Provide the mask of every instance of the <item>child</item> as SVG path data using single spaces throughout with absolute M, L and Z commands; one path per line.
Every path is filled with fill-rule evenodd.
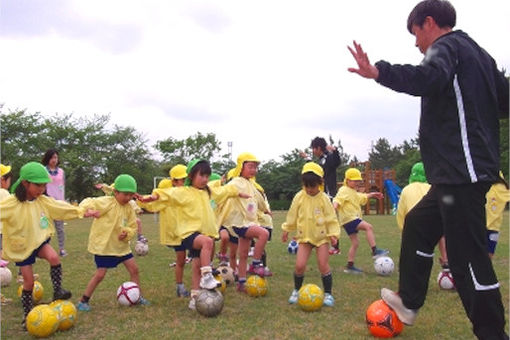
M 487 226 L 488 252 L 491 259 L 493 258 L 495 250 L 498 240 L 500 227 L 502 223 L 502 215 L 508 201 L 510 201 L 510 195 L 509 186 L 504 177 L 502 172 L 500 170 L 499 175 L 498 182 L 494 183 L 486 194 L 486 204 Z
M 161 189 L 149 197 L 141 199 L 146 202 L 157 200 L 161 200 L 176 209 L 178 218 L 176 232 L 185 247 L 190 252 L 192 259 L 192 287 L 190 297 L 189 308 L 195 310 L 195 300 L 200 288 L 211 289 L 217 288 L 220 284 L 213 276 L 210 264 L 213 247 L 213 239 L 218 237 L 218 230 L 213 210 L 210 202 L 211 198 L 220 199 L 218 193 L 228 196 L 235 196 L 240 195 L 237 188 L 224 186 L 222 190 L 211 191 L 207 184 L 212 171 L 208 162 L 204 160 L 192 160 L 187 167 L 187 177 L 185 181 L 185 186 L 171 189 Z
M 362 270 L 354 266 L 354 261 L 359 242 L 357 234 L 359 230 L 365 230 L 367 241 L 372 250 L 372 257 L 375 258 L 388 254 L 388 250 L 376 248 L 375 236 L 372 225 L 367 222 L 362 220 L 361 206 L 367 203 L 369 198 L 375 198 L 380 199 L 384 196 L 379 192 L 374 192 L 366 194 L 357 192 L 356 189 L 358 185 L 362 180 L 361 174 L 359 170 L 355 168 L 348 168 L 345 173 L 345 177 L 343 185 L 339 190 L 333 201 L 334 208 L 339 211 L 340 219 L 340 223 L 348 234 L 351 241 L 351 246 L 348 252 L 348 261 L 347 266 L 344 270 L 345 273 L 358 274 L 362 273 Z
M 253 178 L 253 183 L 262 197 L 264 201 L 265 205 L 265 210 L 257 210 L 257 216 L 258 222 L 261 226 L 267 230 L 269 234 L 268 241 L 271 241 L 273 226 L 273 222 L 271 214 L 266 212 L 271 211 L 268 199 L 262 186 Z M 264 249 L 261 260 L 265 270 L 265 276 L 270 276 L 272 275 L 267 264 L 267 254 Z
M 303 189 L 295 195 L 287 215 L 286 222 L 282 224 L 282 241 L 287 243 L 289 231 L 296 231 L 299 245 L 296 260 L 294 276 L 294 289 L 288 301 L 291 305 L 297 302 L 299 290 L 303 284 L 306 265 L 312 250 L 316 248 L 317 259 L 325 294 L 323 305 L 328 306 L 334 306 L 334 299 L 332 295 L 332 276 L 329 264 L 329 242 L 333 245 L 338 241 L 340 226 L 329 197 L 323 191 L 323 169 L 317 163 L 307 162 L 302 169 L 302 177 Z
M 63 220 L 97 215 L 97 212 L 88 211 L 85 214 L 83 208 L 76 207 L 64 201 L 59 201 L 45 195 L 46 185 L 51 180 L 44 166 L 36 162 L 29 162 L 20 169 L 20 177 L 14 184 L 11 191 L 15 194 L 0 202 L 1 214 L 0 218 L 3 223 L 4 248 L 3 255 L 20 267 L 23 278 L 23 287 L 21 298 L 24 314 L 22 324 L 25 328 L 26 316 L 33 307 L 32 294 L 34 282 L 32 266 L 35 262 L 36 257 L 43 258 L 50 263 L 50 275 L 53 286 L 53 300 L 71 298 L 71 292 L 62 288 L 62 268 L 59 256 L 50 244 L 50 240 L 55 231 L 52 220 Z
M 1 177 L 0 192 L 0 201 L 10 196 L 8 190 L 10 186 L 12 177 L 11 166 L 7 166 L 0 163 L 0 173 Z M 6 267 L 9 262 L 4 260 L 2 257 L 2 223 L 0 220 L 0 267 Z M 1 292 L 0 294 L 1 304 L 4 305 L 9 304 L 13 300 L 5 297 Z
M 254 178 L 257 172 L 257 168 L 260 161 L 253 155 L 249 153 L 242 153 L 238 157 L 233 179 L 224 187 L 237 187 L 239 191 L 247 194 L 251 197 L 245 200 L 237 199 L 232 199 L 227 202 L 225 208 L 225 216 L 222 225 L 229 229 L 230 233 L 237 236 L 239 241 L 239 246 L 238 283 L 237 287 L 238 291 L 245 292 L 247 260 L 251 240 L 257 238 L 252 263 L 248 271 L 249 273 L 265 277 L 273 274 L 265 269 L 261 260 L 265 245 L 269 237 L 269 232 L 264 228 L 259 225 L 257 218 L 257 212 L 260 208 L 264 213 L 271 213 L 267 208 L 263 198 L 253 183 L 252 178 Z
M 80 207 L 99 211 L 100 216 L 93 221 L 89 236 L 88 251 L 94 255 L 97 270 L 87 285 L 85 291 L 78 304 L 78 311 L 90 311 L 89 301 L 95 289 L 105 276 L 108 269 L 117 267 L 120 263 L 124 264 L 130 275 L 130 281 L 135 282 L 140 288 L 139 270 L 131 250 L 129 241 L 133 238 L 137 229 L 135 212 L 129 204 L 137 190 L 137 183 L 131 175 L 121 174 L 115 178 L 113 196 L 106 196 L 95 198 L 87 198 L 80 203 Z M 148 306 L 149 302 L 141 295 L 138 304 Z
M 144 210 L 140 208 L 134 200 L 130 200 L 129 204 L 135 212 L 136 213 L 136 221 L 137 227 L 138 241 L 147 244 L 148 242 L 147 238 L 143 235 L 142 229 L 142 224 L 141 220 L 137 215 L 142 214 Z M 105 195 L 108 195 L 113 196 L 114 184 L 109 185 L 102 183 L 95 185 L 96 189 L 98 189 L 102 190 Z
M 160 243 L 174 249 L 176 256 L 175 269 L 176 291 L 177 297 L 188 297 L 190 294 L 183 282 L 184 267 L 186 263 L 186 250 L 176 231 L 177 225 L 177 218 L 176 209 L 171 207 L 165 202 L 159 200 L 146 203 L 139 202 L 139 206 L 152 212 L 159 212 L 160 232 Z M 171 179 L 164 179 L 158 184 L 158 188 L 151 193 L 157 195 L 159 190 L 164 189 L 182 187 L 187 176 L 186 171 L 186 165 L 179 164 L 171 168 L 169 172 Z

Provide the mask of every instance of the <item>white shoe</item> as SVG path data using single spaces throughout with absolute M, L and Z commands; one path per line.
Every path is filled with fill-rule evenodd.
M 417 314 L 417 310 L 413 310 L 408 308 L 404 305 L 400 296 L 396 293 L 386 288 L 381 288 L 381 297 L 385 303 L 393 309 L 396 313 L 398 317 L 404 324 L 408 325 L 412 325 L 416 318 Z
M 294 289 L 291 294 L 291 295 L 288 300 L 289 304 L 296 304 L 298 300 L 298 290 Z
M 196 298 L 191 298 L 189 302 L 189 306 L 188 304 L 189 309 L 194 310 L 196 310 L 195 299 Z
M 251 247 L 248 253 L 248 257 L 253 257 L 254 251 L 254 247 Z
M 221 282 L 217 281 L 213 276 L 212 273 L 207 273 L 203 275 L 200 280 L 200 287 L 204 289 L 210 289 L 208 290 L 214 289 L 221 286 Z

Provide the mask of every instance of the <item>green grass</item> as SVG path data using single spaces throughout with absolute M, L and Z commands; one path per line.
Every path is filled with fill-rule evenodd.
M 333 294 L 336 300 L 335 306 L 313 313 L 302 312 L 297 306 L 288 305 L 287 300 L 293 288 L 293 272 L 295 257 L 287 253 L 286 245 L 280 241 L 281 230 L 280 226 L 286 216 L 284 211 L 274 213 L 274 230 L 273 239 L 267 246 L 269 266 L 275 275 L 268 279 L 269 293 L 263 298 L 251 298 L 235 291 L 233 287 L 228 287 L 225 296 L 225 307 L 217 318 L 206 318 L 188 309 L 188 300 L 176 298 L 174 274 L 167 264 L 175 259 L 174 251 L 159 244 L 159 232 L 157 222 L 154 215 L 142 215 L 144 234 L 149 238 L 150 252 L 146 257 L 136 257 L 141 273 L 141 283 L 144 295 L 153 304 L 145 307 L 120 307 L 116 301 L 115 295 L 118 285 L 130 279 L 123 265 L 108 272 L 104 280 L 97 288 L 90 302 L 93 311 L 87 313 L 79 312 L 76 326 L 65 332 L 57 332 L 52 337 L 56 339 L 168 339 L 172 338 L 185 339 L 213 338 L 220 339 L 371 339 L 364 318 L 366 309 L 374 300 L 378 299 L 381 286 L 396 289 L 398 285 L 398 274 L 396 270 L 390 277 L 377 276 L 374 271 L 369 248 L 362 233 L 356 264 L 367 272 L 359 277 L 343 273 L 349 241 L 343 232 L 341 242 L 342 254 L 330 257 L 330 263 L 333 270 Z M 414 326 L 404 328 L 400 338 L 413 339 L 473 339 L 471 327 L 456 292 L 440 291 L 435 281 L 440 266 L 436 262 L 432 272 L 427 299 Z M 66 247 L 70 255 L 63 259 L 64 287 L 71 290 L 74 294 L 72 301 L 76 303 L 83 292 L 88 281 L 95 271 L 93 256 L 86 251 L 91 219 L 69 221 L 66 227 Z M 13 278 L 13 284 L 2 289 L 2 293 L 16 301 L 1 309 L 1 339 L 30 339 L 31 335 L 21 330 L 22 308 L 16 293 L 18 287 Z M 369 215 L 364 218 L 374 225 L 378 246 L 390 249 L 393 260 L 397 265 L 400 245 L 400 234 L 394 216 Z M 505 217 L 495 258 L 493 262 L 499 278 L 508 321 L 509 299 L 509 252 L 508 211 Z M 46 261 L 38 259 L 34 270 L 41 275 L 40 281 L 46 289 L 44 300 L 51 298 L 52 291 L 49 276 L 49 267 Z M 315 283 L 322 286 L 314 254 L 309 261 L 304 283 Z M 185 283 L 189 288 L 190 278 L 190 266 L 185 267 Z M 56 248 L 56 237 L 51 242 Z M 15 275 L 16 269 L 10 264 L 11 269 Z

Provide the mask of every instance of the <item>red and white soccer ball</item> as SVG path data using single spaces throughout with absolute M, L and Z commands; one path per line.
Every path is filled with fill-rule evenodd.
M 437 279 L 438 284 L 440 288 L 440 289 L 447 290 L 455 290 L 455 283 L 452 275 L 450 271 L 448 270 L 443 270 L 439 272 Z
M 135 282 L 127 281 L 120 285 L 117 291 L 117 299 L 120 305 L 127 306 L 131 306 L 137 304 L 139 300 L 141 295 L 139 286 Z

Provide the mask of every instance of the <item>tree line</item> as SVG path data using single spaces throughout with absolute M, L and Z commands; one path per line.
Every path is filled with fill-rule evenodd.
M 47 117 L 37 113 L 30 113 L 25 110 L 16 110 L 0 115 L 1 162 L 12 166 L 14 178 L 18 177 L 20 167 L 28 161 L 40 161 L 45 151 L 50 148 L 58 149 L 61 160 L 61 166 L 66 172 L 66 198 L 79 201 L 86 197 L 101 195 L 94 187 L 94 183 L 112 183 L 117 175 L 127 172 L 137 179 L 140 194 L 152 192 L 155 177 L 168 177 L 168 170 L 176 164 L 187 164 L 191 159 L 200 158 L 210 160 L 214 172 L 223 174 L 236 165 L 228 153 L 224 153 L 220 142 L 214 133 L 203 134 L 199 132 L 185 139 L 179 140 L 172 137 L 158 141 L 151 147 L 144 135 L 133 128 L 116 125 L 109 127 L 110 115 L 96 115 L 78 118 L 71 114 L 57 114 Z M 294 194 L 300 190 L 300 171 L 305 161 L 298 155 L 300 150 L 294 149 L 281 156 L 281 160 L 270 160 L 260 165 L 257 180 L 265 190 L 273 209 L 287 209 Z M 419 142 L 418 137 L 392 147 L 386 138 L 382 137 L 373 142 L 368 159 L 372 169 L 394 169 L 396 173 L 396 184 L 402 187 L 407 184 L 410 170 L 415 162 L 420 161 Z M 508 179 L 509 149 L 509 124 L 507 119 L 501 121 L 500 133 L 501 145 L 501 170 Z M 337 171 L 337 180 L 342 180 L 344 172 L 352 164 L 361 161 L 345 152 L 340 139 L 335 140 L 329 135 L 329 143 L 336 146 L 340 154 L 341 164 Z M 159 158 L 154 153 L 154 149 L 159 153 Z

